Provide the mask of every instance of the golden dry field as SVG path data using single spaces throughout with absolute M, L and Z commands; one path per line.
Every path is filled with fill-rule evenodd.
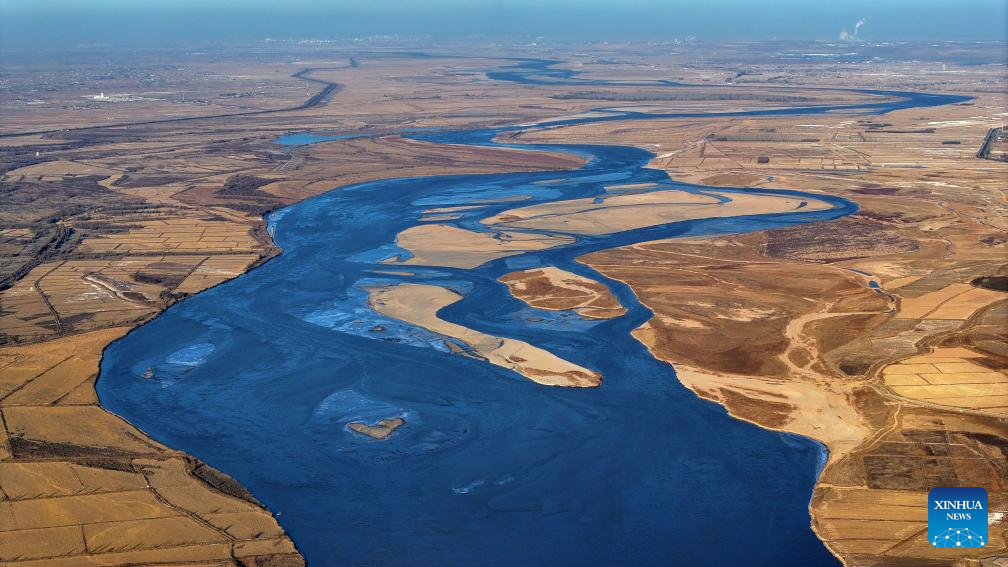
M 0 365 L 2 378 L 0 402 L 4 428 L 0 481 L 3 513 L 0 522 L 0 555 L 6 565 L 104 565 L 161 563 L 254 564 L 262 560 L 291 565 L 301 563 L 295 548 L 271 515 L 235 481 L 196 460 L 153 441 L 126 422 L 100 408 L 93 386 L 102 349 L 111 341 L 123 335 L 129 328 L 117 327 L 70 335 L 35 345 L 0 347 Z

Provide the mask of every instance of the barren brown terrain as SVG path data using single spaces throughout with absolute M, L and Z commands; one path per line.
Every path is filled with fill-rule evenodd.
M 370 437 L 377 440 L 385 440 L 398 428 L 405 424 L 405 420 L 400 417 L 394 417 L 380 420 L 373 425 L 362 422 L 350 422 L 347 427 L 351 430 Z
M 1008 294 L 994 282 L 1008 275 L 1008 163 L 976 156 L 987 135 L 1006 117 L 1002 64 L 965 65 L 982 46 L 947 46 L 939 64 L 931 46 L 878 47 L 887 65 L 778 59 L 748 45 L 668 49 L 612 44 L 593 56 L 569 45 L 534 53 L 583 68 L 585 78 L 633 81 L 659 78 L 700 85 L 681 89 L 571 85 L 528 86 L 488 80 L 485 72 L 524 50 L 500 47 L 474 58 L 415 57 L 379 48 L 278 46 L 181 57 L 177 65 L 156 64 L 164 54 L 132 53 L 118 66 L 94 60 L 75 66 L 76 80 L 62 81 L 65 65 L 46 59 L 5 60 L 0 129 L 0 460 L 0 563 L 7 565 L 300 565 L 303 559 L 269 511 L 229 476 L 160 443 L 100 407 L 93 388 L 103 347 L 185 297 L 235 277 L 278 254 L 262 217 L 267 212 L 348 184 L 406 176 L 566 169 L 581 165 L 579 157 L 541 152 L 433 145 L 400 137 L 403 130 L 539 122 L 607 107 L 650 112 L 712 112 L 857 101 L 875 96 L 821 87 L 903 89 L 975 96 L 961 104 L 867 116 L 840 112 L 814 116 L 718 117 L 609 122 L 516 133 L 510 141 L 637 145 L 656 154 L 651 164 L 677 180 L 711 186 L 792 189 L 841 196 L 859 203 L 859 213 L 835 221 L 749 234 L 647 242 L 580 258 L 606 276 L 626 282 L 655 315 L 634 333 L 656 356 L 673 364 L 682 383 L 745 421 L 818 439 L 831 451 L 810 505 L 814 530 L 847 565 L 976 565 L 1008 553 Z M 682 214 L 683 199 L 704 207 L 706 199 L 679 191 L 624 196 L 611 186 L 610 211 L 568 202 L 568 209 L 523 207 L 487 220 L 504 238 L 431 224 L 399 234 L 398 244 L 415 254 L 407 263 L 464 267 L 569 241 L 568 237 L 530 238 L 516 229 L 526 226 L 586 234 L 722 213 Z M 598 386 L 599 375 L 519 341 L 484 335 L 437 319 L 437 309 L 458 299 L 445 288 L 371 290 L 375 309 L 456 338 L 479 356 L 547 385 Z M 989 545 L 956 558 L 937 556 L 925 540 L 929 487 L 987 486 L 992 514 Z M 543 271 L 513 273 L 503 279 L 516 297 L 537 308 L 575 310 L 584 317 L 613 318 L 626 311 L 603 285 L 579 275 Z M 753 200 L 742 193 L 724 215 L 794 210 L 796 202 Z M 353 137 L 303 146 L 277 146 L 275 137 L 304 129 Z M 380 439 L 402 424 L 391 419 L 353 429 Z M 97 93 L 136 95 L 136 100 L 98 101 Z M 450 219 L 451 210 L 430 210 L 430 222 Z
M 583 317 L 605 319 L 623 315 L 627 311 L 620 304 L 618 299 L 603 285 L 589 278 L 553 267 L 513 272 L 501 278 L 514 296 L 527 302 L 530 306 L 542 309 L 557 310 L 573 310 Z

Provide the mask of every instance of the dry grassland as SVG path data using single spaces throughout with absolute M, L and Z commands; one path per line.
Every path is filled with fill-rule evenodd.
M 552 266 L 542 268 L 512 272 L 499 279 L 508 286 L 511 294 L 535 308 L 551 310 L 572 310 L 586 318 L 606 319 L 623 315 L 627 312 L 607 287 L 596 281 Z
M 895 393 L 906 397 L 931 403 L 976 410 L 1008 416 L 1008 378 L 1003 369 L 990 368 L 979 363 L 986 361 L 986 356 L 965 347 L 937 348 L 932 352 L 912 357 L 885 367 L 882 372 L 885 384 Z

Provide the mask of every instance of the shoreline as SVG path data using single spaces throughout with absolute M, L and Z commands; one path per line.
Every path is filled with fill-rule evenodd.
M 681 385 L 701 400 L 716 405 L 721 408 L 733 419 L 748 423 L 762 429 L 795 436 L 812 441 L 818 444 L 826 456 L 815 475 L 816 480 L 811 489 L 807 508 L 809 513 L 810 523 L 810 529 L 829 551 L 842 565 L 846 566 L 847 562 L 829 543 L 819 532 L 816 526 L 814 510 L 812 505 L 816 490 L 833 454 L 824 440 L 808 435 L 787 430 L 784 426 L 777 427 L 763 424 L 735 413 L 731 408 L 720 401 L 705 396 L 691 384 L 683 381 L 680 377 L 680 372 L 693 373 L 709 376 L 720 376 L 716 373 L 691 367 L 687 365 L 680 365 L 658 356 L 650 345 L 634 333 L 630 333 L 632 337 L 644 347 L 654 359 L 664 362 L 673 368 L 677 379 Z M 653 318 L 654 312 L 639 298 L 629 282 L 609 275 L 605 276 L 621 282 L 636 296 L 639 303 L 651 312 Z M 592 267 L 582 261 L 580 257 L 576 261 Z

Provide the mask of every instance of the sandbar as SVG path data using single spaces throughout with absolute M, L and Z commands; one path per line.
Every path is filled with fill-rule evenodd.
M 355 421 L 347 424 L 347 428 L 353 431 L 367 436 L 377 440 L 385 440 L 397 429 L 406 423 L 405 419 L 399 417 L 380 419 L 376 424 L 371 425 L 363 421 Z
M 373 308 L 380 313 L 427 329 L 440 334 L 457 339 L 472 348 L 475 353 L 492 364 L 513 370 L 539 384 L 551 386 L 580 387 L 594 387 L 600 385 L 602 378 L 600 374 L 567 361 L 547 351 L 520 340 L 493 336 L 439 319 L 436 314 L 442 308 L 463 299 L 460 295 L 450 290 L 439 286 L 423 284 L 399 284 L 399 285 L 370 289 L 370 302 Z
M 500 277 L 500 281 L 506 284 L 513 296 L 525 302 L 532 307 L 549 310 L 573 310 L 583 317 L 601 319 L 607 319 L 624 315 L 626 311 L 605 285 L 586 277 L 552 266 L 513 272 Z
M 527 206 L 508 210 L 482 221 L 486 225 L 498 228 L 530 229 L 592 235 L 607 234 L 679 221 L 747 215 L 783 213 L 797 211 L 817 211 L 830 209 L 831 205 L 821 200 L 761 194 L 708 192 L 692 193 L 680 190 L 663 190 L 640 194 L 632 194 L 568 200 Z M 722 202 L 723 197 L 731 200 Z
M 510 232 L 476 232 L 442 224 L 433 224 L 411 227 L 397 234 L 396 244 L 414 255 L 401 263 L 405 264 L 442 266 L 460 268 L 473 268 L 495 259 L 525 252 L 545 249 L 573 242 L 572 238 L 563 236 L 539 235 Z

